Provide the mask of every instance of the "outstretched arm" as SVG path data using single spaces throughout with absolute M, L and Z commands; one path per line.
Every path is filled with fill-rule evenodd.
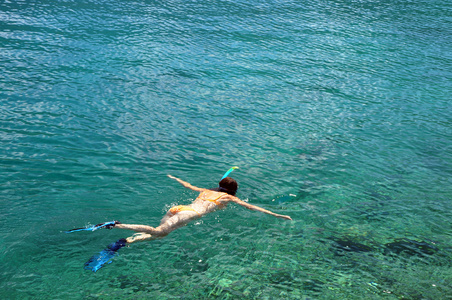
M 201 192 L 207 189 L 197 187 L 192 185 L 189 183 L 182 180 L 171 175 L 167 175 L 169 178 L 174 179 L 184 186 L 185 187 L 195 191 Z
M 290 220 L 292 220 L 290 216 L 286 215 L 282 215 L 274 213 L 270 211 L 254 205 L 252 205 L 248 203 L 243 201 L 236 197 L 230 197 L 231 201 L 240 205 L 248 209 L 265 213 L 276 217 L 285 219 Z

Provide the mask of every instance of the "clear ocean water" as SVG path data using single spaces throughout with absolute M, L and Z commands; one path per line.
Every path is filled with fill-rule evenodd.
M 0 246 L 0 299 L 452 299 L 452 3 L 444 0 L 396 1 L 333 0 L 329 1 L 236 0 L 190 1 L 37 0 L 0 2 Z M 233 205 L 174 232 L 164 239 L 132 245 L 119 251 L 113 262 L 95 273 L 83 269 L 84 262 L 112 242 L 132 234 L 118 229 L 66 234 L 67 229 L 113 220 L 155 226 L 171 204 L 189 204 L 197 195 L 165 176 L 170 173 L 200 187 L 214 187 L 225 171 L 235 164 L 241 168 L 231 175 L 240 183 L 239 198 L 273 211 L 292 216 L 292 223 Z

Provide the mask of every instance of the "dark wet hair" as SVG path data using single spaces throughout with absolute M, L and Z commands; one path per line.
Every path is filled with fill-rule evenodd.
M 227 177 L 226 177 L 219 182 L 219 187 L 211 190 L 222 192 L 235 196 L 236 192 L 237 192 L 238 186 L 237 182 L 233 178 Z

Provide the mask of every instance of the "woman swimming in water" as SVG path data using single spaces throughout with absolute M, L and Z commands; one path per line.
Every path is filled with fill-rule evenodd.
M 131 230 L 138 232 L 138 233 L 124 240 L 129 244 L 134 242 L 160 238 L 165 236 L 176 229 L 186 225 L 190 222 L 203 216 L 209 213 L 226 207 L 227 203 L 233 202 L 251 210 L 259 211 L 282 219 L 292 220 L 290 216 L 277 214 L 267 210 L 243 201 L 235 196 L 238 186 L 236 181 L 229 177 L 223 178 L 219 183 L 219 188 L 211 189 L 200 188 L 173 176 L 168 175 L 168 177 L 176 180 L 185 187 L 200 193 L 196 199 L 189 205 L 179 205 L 171 208 L 162 219 L 158 227 L 153 227 L 145 225 L 124 224 L 117 222 L 109 227 Z

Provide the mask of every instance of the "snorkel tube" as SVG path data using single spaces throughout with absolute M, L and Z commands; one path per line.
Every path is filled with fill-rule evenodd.
M 233 167 L 231 167 L 223 176 L 220 181 L 227 177 L 228 175 L 236 169 L 239 169 L 239 167 L 235 166 Z

